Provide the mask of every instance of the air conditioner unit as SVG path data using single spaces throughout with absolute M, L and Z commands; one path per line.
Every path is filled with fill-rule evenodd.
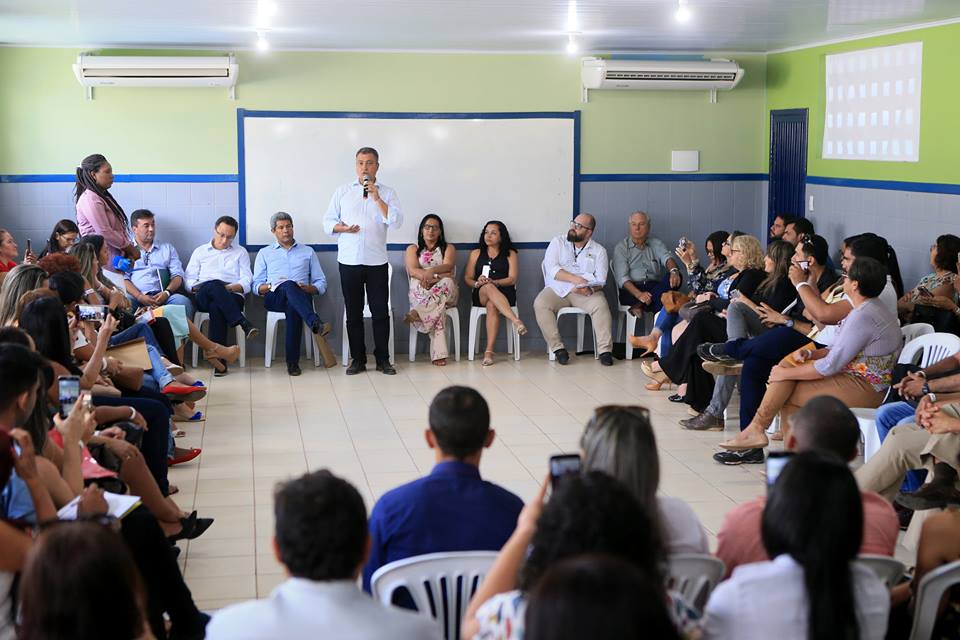
M 224 87 L 233 89 L 236 84 L 239 67 L 232 56 L 99 56 L 80 54 L 72 68 L 80 84 L 89 90 L 95 87 Z
M 736 62 L 728 60 L 679 61 L 661 60 L 611 60 L 595 58 L 587 58 L 582 61 L 581 79 L 584 89 L 645 90 L 728 90 L 734 88 L 743 77 L 744 71 Z

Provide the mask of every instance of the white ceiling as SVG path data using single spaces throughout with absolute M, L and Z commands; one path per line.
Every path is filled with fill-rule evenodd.
M 906 26 L 960 17 L 959 0 L 687 0 L 693 18 L 684 25 L 674 19 L 678 0 L 579 0 L 576 4 L 578 38 L 583 52 L 676 51 L 767 51 Z M 266 35 L 272 49 L 509 51 L 562 52 L 566 44 L 568 0 L 270 0 L 277 6 Z M 0 42 L 8 44 L 82 47 L 137 47 L 252 48 L 256 41 L 258 0 L 0 0 Z

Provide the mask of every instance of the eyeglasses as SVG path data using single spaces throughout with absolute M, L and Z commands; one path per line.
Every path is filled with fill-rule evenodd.
M 731 249 L 731 254 L 734 253 L 742 252 L 742 250 L 738 249 Z
M 576 229 L 579 230 L 591 230 L 591 231 L 595 228 L 583 225 L 575 221 L 571 221 L 570 225 Z
M 423 226 L 423 230 L 438 231 L 439 229 L 439 225 L 426 224 Z

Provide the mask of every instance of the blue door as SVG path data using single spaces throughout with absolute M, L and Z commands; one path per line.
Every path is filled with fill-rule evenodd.
M 790 109 L 770 111 L 770 146 L 768 202 L 768 226 L 772 224 L 777 214 L 787 214 L 797 217 L 804 217 L 805 208 L 804 204 L 807 157 L 807 129 L 808 109 Z

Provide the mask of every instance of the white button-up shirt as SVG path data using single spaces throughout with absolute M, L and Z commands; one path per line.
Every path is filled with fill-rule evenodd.
M 192 254 L 187 266 L 185 276 L 187 288 L 191 290 L 197 285 L 214 280 L 220 280 L 227 284 L 240 284 L 244 294 L 249 293 L 251 289 L 252 275 L 249 254 L 243 246 L 233 245 L 223 250 L 217 250 L 209 242 L 196 248 Z
M 387 205 L 387 218 L 383 216 L 380 206 L 371 198 L 363 199 L 363 186 L 358 179 L 338 188 L 332 198 L 323 219 L 323 227 L 326 234 L 338 239 L 338 262 L 345 265 L 361 265 L 376 266 L 385 264 L 388 260 L 386 245 L 387 230 L 399 228 L 404 223 L 399 199 L 394 189 L 377 181 L 380 197 Z M 336 233 L 333 229 L 338 222 L 350 226 L 359 224 L 360 230 L 356 233 Z
M 565 297 L 578 285 L 568 282 L 556 280 L 555 276 L 561 269 L 570 274 L 584 277 L 588 282 L 588 286 L 603 287 L 607 279 L 608 267 L 608 259 L 606 249 L 591 238 L 581 249 L 576 249 L 573 243 L 566 239 L 566 234 L 553 238 L 546 251 L 542 265 L 545 285 L 551 288 L 561 298 Z
M 323 638 L 335 638 L 339 640 L 378 640 L 384 638 L 395 640 L 439 640 L 442 631 L 437 623 L 415 613 L 381 605 L 359 589 L 353 581 L 318 582 L 300 578 L 289 578 L 273 590 L 268 598 L 229 606 L 216 613 L 206 629 L 206 639 L 211 640 L 313 640 Z

